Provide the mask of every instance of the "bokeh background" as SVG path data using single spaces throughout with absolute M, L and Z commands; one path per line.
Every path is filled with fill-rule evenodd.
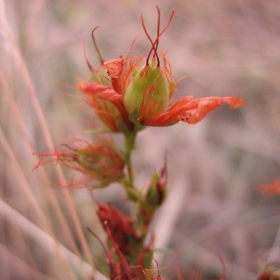
M 236 95 L 246 100 L 246 105 L 232 111 L 225 105 L 194 126 L 182 123 L 166 128 L 148 128 L 140 133 L 133 159 L 139 188 L 145 188 L 153 171 L 162 167 L 167 152 L 169 175 L 168 179 L 169 197 L 157 215 L 152 226 L 156 236 L 156 258 L 159 262 L 160 272 L 164 279 L 176 279 L 175 270 L 176 264 L 186 279 L 191 269 L 202 268 L 204 280 L 220 276 L 222 266 L 220 257 L 225 264 L 227 280 L 255 279 L 262 262 L 280 265 L 280 196 L 262 196 L 256 190 L 257 186 L 280 179 L 280 2 L 271 0 L 249 0 L 217 1 L 190 0 L 156 1 L 152 0 L 136 1 L 93 1 L 1 0 L 0 5 L 0 124 L 0 263 L 1 279 L 90 279 L 92 255 L 104 253 L 98 241 L 85 229 L 89 227 L 104 240 L 104 235 L 95 215 L 96 203 L 88 190 L 69 190 L 53 187 L 55 181 L 76 178 L 76 173 L 51 164 L 32 171 L 38 160 L 34 152 L 48 153 L 61 143 L 71 143 L 74 138 L 91 139 L 84 118 L 88 117 L 81 109 L 78 99 L 67 97 L 64 93 L 77 93 L 74 88 L 78 78 L 88 80 L 90 73 L 83 57 L 80 35 L 84 36 L 88 58 L 96 68 L 100 63 L 91 40 L 91 30 L 97 25 L 101 25 L 95 36 L 104 60 L 113 59 L 127 53 L 133 40 L 138 34 L 142 34 L 133 47 L 133 52 L 147 53 L 151 47 L 142 29 L 139 16 L 142 12 L 149 32 L 155 38 L 157 18 L 156 5 L 161 9 L 163 26 L 167 21 L 171 12 L 175 8 L 175 16 L 171 25 L 160 40 L 160 50 L 164 52 L 170 50 L 167 57 L 172 64 L 173 74 L 177 79 L 186 75 L 179 85 L 175 98 L 191 95 L 196 97 Z M 130 205 L 123 202 L 125 195 L 117 184 L 94 192 L 95 199 L 101 202 L 110 202 L 128 212 Z M 122 146 L 122 138 L 118 135 L 115 140 Z

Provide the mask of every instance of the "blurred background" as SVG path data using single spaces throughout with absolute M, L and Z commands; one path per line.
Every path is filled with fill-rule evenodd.
M 90 279 L 92 255 L 105 255 L 99 243 L 85 228 L 89 227 L 104 241 L 104 235 L 95 215 L 96 204 L 88 190 L 70 190 L 52 187 L 55 182 L 77 178 L 77 173 L 51 164 L 32 171 L 38 160 L 34 152 L 49 153 L 59 144 L 72 142 L 74 138 L 89 140 L 91 136 L 84 121 L 85 114 L 79 105 L 80 101 L 64 94 L 77 92 L 74 88 L 79 79 L 87 80 L 90 74 L 83 55 L 80 36 L 84 36 L 88 58 L 94 67 L 99 67 L 99 60 L 91 41 L 91 30 L 98 25 L 102 25 L 96 32 L 96 39 L 104 60 L 111 60 L 127 53 L 134 38 L 141 33 L 133 48 L 133 53 L 147 54 L 151 46 L 142 29 L 139 16 L 143 14 L 148 31 L 155 39 L 157 19 L 156 4 L 161 8 L 163 26 L 175 8 L 175 16 L 169 28 L 161 38 L 159 47 L 162 52 L 170 50 L 167 56 L 172 65 L 175 79 L 187 75 L 179 84 L 175 99 L 190 95 L 196 97 L 237 95 L 245 100 L 246 104 L 236 110 L 231 110 L 225 105 L 194 126 L 182 122 L 167 128 L 149 128 L 140 132 L 133 158 L 138 187 L 145 188 L 153 172 L 163 166 L 165 151 L 168 159 L 168 198 L 155 218 L 152 226 L 156 236 L 156 258 L 159 262 L 160 272 L 164 279 L 177 279 L 174 267 L 178 265 L 185 279 L 194 268 L 202 268 L 204 280 L 220 276 L 222 268 L 220 257 L 226 266 L 226 280 L 255 279 L 262 262 L 280 266 L 280 196 L 263 196 L 255 189 L 260 185 L 280 179 L 280 50 L 280 2 L 255 0 L 212 1 L 190 0 L 156 1 L 152 0 L 87 1 L 1 0 L 0 5 L 0 91 L 0 263 L 1 279 Z M 110 202 L 126 211 L 131 207 L 123 203 L 125 195 L 117 184 L 93 193 L 99 202 Z M 116 135 L 116 141 L 122 146 L 122 138 Z M 97 279 L 103 278 L 97 273 Z

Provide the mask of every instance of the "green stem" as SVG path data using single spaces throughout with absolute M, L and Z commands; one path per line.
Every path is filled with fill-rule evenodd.
M 143 201 L 143 196 L 142 192 L 137 189 L 134 184 L 134 176 L 131 159 L 131 154 L 135 147 L 135 142 L 137 134 L 137 131 L 133 131 L 128 135 L 126 135 L 125 140 L 125 161 L 127 169 L 127 175 L 124 181 L 124 185 L 128 200 L 132 201 L 137 202 Z
M 134 131 L 133 131 L 125 137 L 125 151 L 124 153 L 125 161 L 127 169 L 127 175 L 123 182 L 124 182 L 125 191 L 126 191 L 128 200 L 136 202 L 140 202 L 143 201 L 143 196 L 142 192 L 137 189 L 134 184 L 134 176 L 131 159 L 131 154 L 135 147 L 135 142 L 137 134 L 137 130 L 136 130 Z
M 127 178 L 128 187 L 133 188 L 135 188 L 134 183 L 134 177 L 132 165 L 131 160 L 131 154 L 133 150 L 135 147 L 135 141 L 137 133 L 138 132 L 133 132 L 126 136 L 125 141 L 125 160 L 126 162 L 128 175 Z

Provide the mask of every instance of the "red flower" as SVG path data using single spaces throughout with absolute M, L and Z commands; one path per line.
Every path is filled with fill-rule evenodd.
M 130 253 L 133 249 L 133 243 L 136 243 L 140 241 L 140 237 L 137 234 L 134 228 L 134 221 L 129 217 L 125 215 L 117 209 L 109 204 L 99 204 L 98 206 L 97 215 L 106 232 L 108 228 L 114 239 L 114 241 L 122 253 L 122 254 L 126 254 Z
M 79 91 L 83 93 L 87 98 L 87 102 L 95 111 L 100 121 L 112 132 L 121 132 L 126 133 L 127 129 L 132 130 L 134 125 L 130 120 L 122 102 L 123 89 L 127 83 L 130 83 L 130 78 L 132 75 L 133 70 L 142 58 L 128 59 L 129 53 L 124 64 L 124 57 L 120 55 L 120 58 L 105 62 L 102 58 L 95 42 L 94 31 L 100 26 L 96 26 L 92 32 L 92 37 L 95 48 L 99 56 L 101 65 L 98 69 L 94 69 L 86 57 L 83 41 L 83 48 L 85 59 L 91 72 L 91 76 L 89 82 L 80 82 L 78 86 Z
M 262 271 L 260 271 L 258 275 L 257 280 L 280 280 L 280 275 L 278 271 L 280 271 L 276 268 L 270 265 L 264 265 L 264 268 L 263 266 Z
M 263 184 L 258 187 L 258 191 L 262 194 L 268 195 L 279 194 L 280 194 L 280 181 L 274 180 L 272 183 L 268 184 Z
M 234 97 L 209 97 L 197 99 L 193 100 L 193 96 L 188 96 L 170 104 L 166 109 L 165 112 L 156 115 L 143 121 L 143 125 L 154 126 L 166 126 L 171 125 L 180 121 L 186 122 L 190 124 L 195 124 L 200 121 L 204 118 L 212 111 L 220 107 L 223 103 L 227 103 L 232 110 L 246 103 L 241 98 L 233 96 Z
M 78 183 L 82 183 L 86 181 L 90 181 L 90 183 L 97 187 L 101 187 L 106 186 L 111 183 L 120 181 L 123 178 L 124 160 L 117 148 L 112 141 L 104 140 L 104 139 L 92 144 L 82 141 L 81 140 L 78 146 L 70 146 L 63 144 L 58 147 L 54 153 L 46 154 L 36 154 L 41 157 L 39 164 L 35 168 L 39 167 L 40 165 L 44 165 L 50 162 L 58 162 L 70 168 L 78 171 L 86 175 L 87 179 L 82 182 L 75 182 Z M 63 146 L 67 150 L 60 151 Z
M 226 103 L 233 109 L 237 108 L 245 103 L 241 98 L 235 96 L 231 97 L 210 97 L 195 99 L 190 95 L 177 101 L 170 103 L 170 99 L 177 89 L 177 82 L 172 75 L 171 65 L 164 55 L 160 55 L 163 61 L 163 66 L 160 66 L 160 60 L 158 52 L 158 45 L 160 37 L 170 24 L 174 14 L 174 10 L 166 26 L 160 32 L 160 12 L 158 8 L 158 20 L 157 37 L 153 42 L 147 31 L 143 19 L 141 15 L 142 26 L 148 38 L 152 45 L 144 66 L 138 71 L 138 67 L 143 57 L 137 57 L 129 58 L 131 50 L 126 57 L 120 56 L 120 58 L 103 63 L 103 67 L 107 69 L 107 73 L 111 84 L 106 84 L 102 83 L 101 79 L 88 82 L 81 82 L 78 87 L 81 92 L 91 99 L 92 107 L 96 109 L 96 99 L 112 103 L 118 111 L 123 121 L 129 130 L 134 130 L 134 125 L 155 126 L 168 126 L 176 123 L 182 121 L 192 124 L 199 122 L 212 111 Z M 109 115 L 108 109 L 99 108 L 97 110 L 97 114 L 102 118 Z

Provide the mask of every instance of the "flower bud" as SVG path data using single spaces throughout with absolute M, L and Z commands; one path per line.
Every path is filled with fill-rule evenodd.
M 111 205 L 109 204 L 99 204 L 97 212 L 98 217 L 103 226 L 106 231 L 109 229 L 114 241 L 118 247 L 120 251 L 124 254 L 128 254 L 132 251 L 134 247 L 133 248 L 134 243 L 137 243 L 141 241 L 139 237 L 134 228 L 134 223 L 133 219 L 127 216 Z
M 116 107 L 109 101 L 96 98 L 90 98 L 88 102 L 91 107 L 95 110 L 95 113 L 98 118 L 103 125 L 111 132 L 121 132 L 126 133 L 128 129 L 120 113 Z
M 157 64 L 155 58 L 152 58 L 147 65 L 144 66 L 135 76 L 133 80 L 126 90 L 124 97 L 124 103 L 125 107 L 130 116 L 130 119 L 134 122 L 144 120 L 157 114 L 163 111 L 167 106 L 169 102 L 169 83 L 165 73 Z
M 156 206 L 157 207 L 162 204 L 166 196 L 166 186 L 167 176 L 167 172 L 166 161 L 159 175 L 156 171 L 154 174 L 150 183 L 150 185 L 148 191 L 146 195 L 147 203 L 152 206 Z
M 122 157 L 115 147 L 112 144 L 114 143 L 101 143 L 94 145 L 89 145 L 82 149 L 78 150 L 77 157 L 77 162 L 84 170 L 87 173 L 92 177 L 100 182 L 103 187 L 113 182 L 117 182 L 123 178 L 124 161 Z

